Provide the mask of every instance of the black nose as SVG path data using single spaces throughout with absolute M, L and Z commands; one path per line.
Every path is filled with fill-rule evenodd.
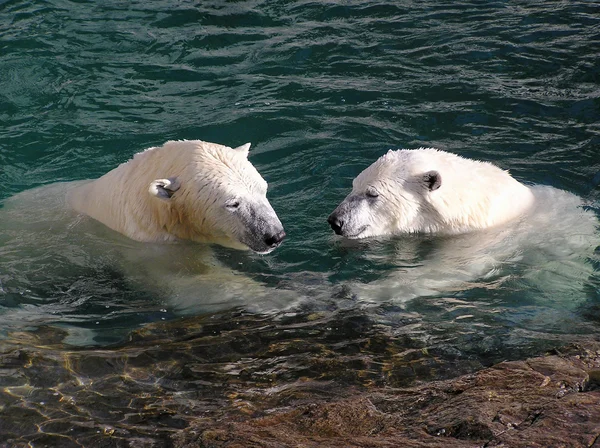
M 278 245 L 282 242 L 286 235 L 285 230 L 284 232 L 283 230 L 276 234 L 266 234 L 264 240 L 265 244 L 270 247 L 273 247 Z
M 336 215 L 333 214 L 329 216 L 328 221 L 329 224 L 336 234 L 341 235 L 342 233 L 342 229 L 344 222 L 344 221 L 339 219 Z

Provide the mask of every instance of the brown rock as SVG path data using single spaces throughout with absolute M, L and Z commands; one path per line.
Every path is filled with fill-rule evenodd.
M 288 447 L 450 447 L 600 447 L 600 391 L 597 386 L 600 357 L 594 345 L 568 356 L 556 355 L 534 358 L 524 361 L 504 362 L 478 372 L 453 379 L 399 389 L 384 388 L 368 392 L 346 391 L 346 397 L 332 401 L 321 395 L 313 396 L 314 402 L 309 404 L 287 403 L 287 409 L 272 409 L 267 416 L 239 420 L 239 416 L 224 416 L 219 420 L 203 419 L 173 437 L 176 446 L 283 448 Z

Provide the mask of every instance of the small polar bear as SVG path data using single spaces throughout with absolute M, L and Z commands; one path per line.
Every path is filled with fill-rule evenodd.
M 278 247 L 285 237 L 283 226 L 266 197 L 267 184 L 247 158 L 250 144 L 246 144 L 234 149 L 222 145 L 196 140 L 184 141 L 170 141 L 159 147 L 153 147 L 135 155 L 133 159 L 119 166 L 98 179 L 72 189 L 68 195 L 68 202 L 72 208 L 93 218 L 110 228 L 134 240 L 144 242 L 168 242 L 183 240 L 217 244 L 238 249 L 250 249 L 258 253 L 266 254 Z
M 328 218 L 331 227 L 337 234 L 350 238 L 362 238 L 372 236 L 414 233 L 456 234 L 484 229 L 508 222 L 521 215 L 534 204 L 534 195 L 528 187 L 518 182 L 506 172 L 489 163 L 467 159 L 454 154 L 430 148 L 424 149 L 390 151 L 362 172 L 353 182 L 353 191 Z
M 515 272 L 522 279 L 531 280 L 537 290 L 546 291 L 549 296 L 565 298 L 584 290 L 588 280 L 594 273 L 592 260 L 600 242 L 597 217 L 576 195 L 547 186 L 527 186 L 519 182 L 508 173 L 490 163 L 472 160 L 431 148 L 422 148 L 414 150 L 391 150 L 354 178 L 352 191 L 328 217 L 328 222 L 335 233 L 350 240 L 381 236 L 397 236 L 401 238 L 396 260 L 387 260 L 400 268 L 378 281 L 367 284 L 357 284 L 355 289 L 364 300 L 405 299 L 466 289 L 477 279 L 488 279 L 490 287 L 496 287 L 499 279 L 515 279 Z M 421 259 L 416 255 L 427 240 L 427 256 Z

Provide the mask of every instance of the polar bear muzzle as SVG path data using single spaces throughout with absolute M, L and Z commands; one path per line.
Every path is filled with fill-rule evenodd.
M 261 254 L 265 254 L 270 252 L 277 248 L 282 242 L 286 234 L 280 221 L 267 199 L 263 201 L 245 201 L 238 209 L 236 213 L 243 228 L 243 232 L 238 237 L 240 241 L 253 251 Z
M 364 233 L 368 226 L 365 219 L 361 219 L 361 215 L 367 215 L 371 212 L 368 210 L 369 204 L 376 196 L 360 195 L 351 194 L 334 210 L 328 218 L 328 221 L 332 229 L 337 235 L 341 235 L 348 238 L 359 238 Z

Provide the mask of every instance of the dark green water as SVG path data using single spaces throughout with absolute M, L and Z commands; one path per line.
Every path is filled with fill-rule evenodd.
M 22 260 L 21 276 L 0 259 L 1 354 L 0 387 L 0 442 L 17 444 L 33 440 L 59 447 L 76 439 L 93 445 L 110 425 L 122 444 L 134 436 L 166 441 L 169 431 L 187 425 L 186 414 L 227 409 L 231 392 L 294 382 L 297 378 L 324 379 L 342 385 L 398 385 L 450 375 L 499 360 L 535 354 L 546 348 L 600 335 L 600 262 L 598 251 L 588 253 L 579 272 L 569 272 L 557 293 L 531 286 L 519 264 L 504 266 L 494 278 L 475 279 L 467 286 L 435 295 L 373 303 L 361 301 L 348 284 L 374 282 L 395 269 L 421 265 L 436 241 L 425 237 L 402 263 L 394 258 L 407 244 L 401 240 L 345 243 L 333 237 L 325 218 L 350 190 L 352 178 L 388 149 L 432 146 L 474 158 L 493 161 L 522 181 L 564 189 L 583 198 L 590 210 L 597 215 L 600 199 L 600 4 L 593 2 L 410 2 L 315 2 L 263 1 L 229 2 L 0 1 L 0 200 L 40 185 L 98 177 L 141 150 L 174 139 L 200 139 L 235 146 L 252 141 L 251 160 L 269 183 L 269 198 L 289 234 L 282 248 L 264 257 L 224 250 L 218 252 L 222 262 L 269 286 L 302 291 L 311 297 L 294 308 L 261 313 L 247 307 L 252 298 L 212 314 L 200 306 L 181 313 L 164 297 L 132 287 L 122 273 L 94 265 L 37 283 L 35 261 Z M 137 421 L 130 414 L 145 405 L 147 409 L 170 408 L 172 419 Z M 420 370 L 398 362 L 417 350 Z M 166 432 L 153 436 L 145 425 L 158 425 Z M 555 275 L 540 265 L 540 277 Z M 176 406 L 162 403 L 185 396 Z

